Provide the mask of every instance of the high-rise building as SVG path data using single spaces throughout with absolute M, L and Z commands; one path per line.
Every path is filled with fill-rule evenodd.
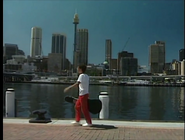
M 15 55 L 25 55 L 24 51 L 19 49 L 17 44 L 13 44 L 7 43 L 3 46 L 3 63 L 6 63 L 7 60 L 12 59 L 12 56 Z
M 112 54 L 112 43 L 111 39 L 106 39 L 105 42 L 105 59 L 108 63 L 110 69 L 111 68 L 111 64 Z
M 185 59 L 184 54 L 185 52 L 184 51 L 185 49 L 180 49 L 179 52 L 179 61 L 183 61 L 181 60 Z
M 110 69 L 115 69 L 116 71 L 117 67 L 117 59 L 113 59 L 112 57 L 110 65 L 111 66 Z
M 73 21 L 74 27 L 74 44 L 73 59 L 73 73 L 76 73 L 77 71 L 77 67 L 79 64 L 79 48 L 77 46 L 77 25 L 79 24 L 79 20 L 78 15 L 79 14 L 75 13 Z
M 62 69 L 65 69 L 65 65 L 66 53 L 66 35 L 62 34 L 55 33 L 53 34 L 52 35 L 52 42 L 51 53 L 61 53 L 63 58 L 62 59 L 63 63 L 62 61 Z
M 184 58 L 181 62 L 181 75 L 185 76 L 185 60 Z
M 17 55 L 18 53 L 18 49 L 19 51 L 18 46 L 17 44 L 12 44 L 6 43 L 4 46 L 4 55 L 6 58 L 7 59 L 12 59 L 12 55 Z
M 34 58 L 34 57 L 41 56 L 42 56 L 42 29 L 39 27 L 32 27 L 31 32 L 31 41 L 30 52 L 30 56 Z
M 165 42 L 163 41 L 155 41 L 155 44 L 150 45 L 149 48 L 149 60 L 150 72 L 153 73 L 163 73 L 163 71 L 165 67 Z
M 134 54 L 132 53 L 130 53 L 126 51 L 123 51 L 118 53 L 117 65 L 117 69 L 120 70 L 120 64 L 121 58 L 128 57 L 129 57 L 133 58 L 134 56 Z
M 127 57 L 122 57 L 120 61 L 120 75 L 125 76 L 136 76 L 138 72 L 138 59 L 137 58 Z
M 79 51 L 79 62 L 80 64 L 84 64 L 87 65 L 88 63 L 88 29 L 78 29 L 77 32 L 77 44 Z

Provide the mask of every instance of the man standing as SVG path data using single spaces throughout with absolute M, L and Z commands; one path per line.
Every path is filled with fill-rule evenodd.
M 64 92 L 66 92 L 70 89 L 77 86 L 79 87 L 79 97 L 75 104 L 75 112 L 76 110 L 75 117 L 75 121 L 71 123 L 75 125 L 80 125 L 81 115 L 81 110 L 86 120 L 86 123 L 81 125 L 84 126 L 92 126 L 92 123 L 88 107 L 89 90 L 89 77 L 86 73 L 85 75 L 86 67 L 86 65 L 80 65 L 79 67 L 78 65 L 78 70 L 79 76 L 76 83 L 64 89 Z

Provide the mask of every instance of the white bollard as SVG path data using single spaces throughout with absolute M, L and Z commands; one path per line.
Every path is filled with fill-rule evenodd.
M 5 114 L 6 112 L 6 117 L 15 117 L 15 92 L 13 88 L 8 88 L 6 91 L 6 111 Z
M 99 119 L 108 119 L 109 117 L 109 97 L 107 92 L 100 92 L 99 97 L 99 99 L 102 103 L 102 108 L 99 114 Z

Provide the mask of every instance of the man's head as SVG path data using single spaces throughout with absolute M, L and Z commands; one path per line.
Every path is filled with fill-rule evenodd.
M 84 73 L 85 73 L 86 69 L 86 65 L 79 65 L 78 68 L 78 72 L 79 74 Z

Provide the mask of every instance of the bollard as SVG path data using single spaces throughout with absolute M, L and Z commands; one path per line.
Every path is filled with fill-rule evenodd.
M 5 113 L 6 117 L 15 117 L 15 92 L 13 88 L 8 88 L 6 91 L 6 113 L 5 111 L 6 115 Z
M 33 119 L 31 119 L 30 118 L 29 123 L 47 123 L 52 122 L 50 118 L 46 118 L 45 115 L 47 112 L 46 110 L 42 109 L 40 110 L 36 110 L 31 113 L 37 115 L 37 118 Z
M 17 117 L 17 99 L 15 99 L 15 110 L 14 108 L 15 112 L 15 117 Z
M 102 103 L 102 108 L 99 114 L 99 119 L 108 119 L 109 117 L 109 97 L 107 92 L 101 92 L 100 91 L 99 98 Z
M 3 92 L 3 117 L 7 116 L 5 115 L 6 113 L 6 109 L 5 111 L 6 106 L 5 108 L 6 105 L 5 100 L 6 95 L 6 91 L 4 94 Z

